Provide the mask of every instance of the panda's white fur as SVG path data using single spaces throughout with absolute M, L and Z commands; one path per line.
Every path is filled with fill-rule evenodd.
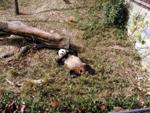
M 85 64 L 83 63 L 82 62 L 79 57 L 72 55 L 70 55 L 64 62 L 65 65 L 71 70 L 75 69 L 76 67 L 80 67 L 78 66 Z
M 58 51 L 58 55 L 60 59 L 61 58 L 65 56 L 68 52 L 69 51 L 65 49 L 61 49 Z

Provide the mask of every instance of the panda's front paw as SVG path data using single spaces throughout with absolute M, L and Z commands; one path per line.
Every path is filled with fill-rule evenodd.
M 64 65 L 64 63 L 63 59 L 57 58 L 55 58 L 55 62 L 56 61 L 58 65 Z

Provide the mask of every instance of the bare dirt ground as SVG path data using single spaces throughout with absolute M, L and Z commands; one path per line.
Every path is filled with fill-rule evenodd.
M 0 88 L 13 91 L 20 94 L 21 98 L 29 98 L 34 96 L 38 101 L 41 97 L 45 97 L 43 101 L 47 101 L 55 97 L 59 98 L 64 97 L 68 98 L 69 97 L 76 100 L 78 97 L 87 98 L 95 97 L 98 98 L 106 98 L 111 96 L 124 95 L 124 96 L 139 95 L 143 92 L 146 94 L 147 90 L 146 75 L 145 71 L 141 69 L 140 61 L 138 60 L 138 56 L 132 42 L 128 38 L 122 39 L 117 39 L 115 35 L 116 29 L 112 28 L 108 28 L 101 34 L 99 36 L 88 39 L 84 39 L 82 35 L 84 31 L 82 31 L 70 25 L 70 21 L 69 19 L 73 17 L 73 20 L 75 21 L 80 17 L 82 17 L 84 21 L 87 10 L 88 12 L 87 7 L 84 3 L 84 1 L 76 1 L 70 0 L 71 4 L 67 4 L 62 0 L 20 0 L 20 11 L 25 14 L 16 16 L 13 13 L 13 8 L 11 7 L 4 10 L 0 10 L 0 21 L 5 21 L 18 20 L 49 32 L 53 29 L 59 32 L 63 32 L 64 28 L 66 31 L 66 35 L 70 36 L 78 41 L 84 45 L 85 49 L 79 55 L 82 59 L 93 67 L 97 71 L 95 76 L 84 75 L 75 79 L 70 79 L 68 72 L 64 67 L 60 67 L 56 64 L 55 60 L 56 54 L 56 50 L 51 50 L 45 49 L 38 51 L 32 50 L 25 56 L 17 58 L 17 55 L 20 48 L 15 46 L 6 45 L 0 46 L 0 55 L 1 55 L 7 52 L 15 51 L 15 55 L 9 58 L 4 59 L 0 59 Z M 45 80 L 41 83 L 37 84 L 32 80 L 40 80 Z M 22 85 L 21 87 L 13 85 L 11 85 L 11 82 Z M 93 3 L 89 3 L 89 7 Z

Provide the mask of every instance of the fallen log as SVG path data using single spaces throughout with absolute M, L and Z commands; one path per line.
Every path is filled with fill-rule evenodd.
M 29 26 L 19 21 L 12 21 L 8 22 L 0 22 L 0 31 L 5 32 L 11 34 L 19 35 L 22 36 L 37 40 L 41 42 L 46 45 L 48 46 L 46 47 L 53 48 L 69 48 L 69 46 L 78 48 L 79 49 L 77 45 L 72 43 L 70 40 L 70 37 L 64 37 L 66 36 L 62 34 L 57 32 L 51 32 L 49 33 L 42 30 L 38 29 L 34 27 Z

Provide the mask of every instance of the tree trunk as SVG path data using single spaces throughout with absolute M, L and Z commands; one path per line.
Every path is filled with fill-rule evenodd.
M 16 0 L 14 1 L 15 9 L 15 14 L 18 15 L 19 15 L 19 9 L 18 0 Z
M 80 49 L 80 47 L 72 42 L 71 40 L 70 42 L 70 37 L 66 37 L 64 34 L 56 32 L 51 32 L 49 33 L 42 30 L 38 29 L 34 27 L 32 27 L 22 23 L 23 22 L 17 21 L 11 21 L 9 22 L 0 22 L 0 31 L 1 31 L 12 34 L 23 36 L 28 38 L 37 40 L 48 46 L 50 48 L 67 48 L 72 47 L 76 49 Z

